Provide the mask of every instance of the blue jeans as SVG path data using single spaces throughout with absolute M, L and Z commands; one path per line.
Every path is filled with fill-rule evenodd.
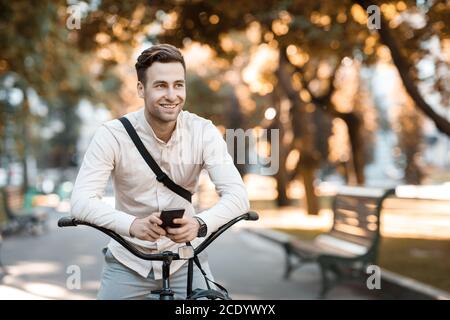
M 145 278 L 116 260 L 108 248 L 102 249 L 105 257 L 105 264 L 103 270 L 100 289 L 97 295 L 97 299 L 102 300 L 113 300 L 134 299 L 138 300 L 147 299 L 159 299 L 159 294 L 151 294 L 151 290 L 158 290 L 162 289 L 162 279 L 156 280 L 154 278 L 153 269 L 150 273 L 147 278 Z M 188 263 L 184 263 L 183 266 L 170 276 L 170 288 L 175 292 L 174 299 L 186 299 L 187 270 Z M 193 290 L 198 288 L 207 289 L 205 279 L 196 265 L 194 264 L 193 282 L 192 286 Z M 208 263 L 203 262 L 202 267 L 207 274 L 208 278 L 214 281 Z

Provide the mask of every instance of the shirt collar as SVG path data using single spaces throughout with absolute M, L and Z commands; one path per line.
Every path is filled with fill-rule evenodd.
M 181 129 L 182 125 L 182 113 L 185 111 L 181 110 L 181 111 L 177 117 L 177 119 L 175 129 L 172 134 L 168 142 L 167 143 L 162 140 L 158 138 L 153 129 L 146 119 L 145 116 L 145 107 L 143 107 L 138 111 L 138 115 L 137 113 L 139 124 L 143 127 L 144 131 L 151 135 L 157 142 L 163 145 L 169 146 L 172 144 L 177 142 L 180 138 Z

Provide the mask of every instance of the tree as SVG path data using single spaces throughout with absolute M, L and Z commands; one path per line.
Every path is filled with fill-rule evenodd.
M 48 0 L 30 4 L 26 1 L 0 2 L 0 46 L 2 53 L 0 61 L 0 77 L 4 79 L 14 78 L 20 84 L 19 89 L 24 97 L 20 106 L 15 113 L 9 113 L 13 118 L 11 123 L 20 134 L 20 139 L 16 139 L 16 146 L 7 151 L 20 154 L 25 176 L 23 189 L 28 185 L 26 160 L 32 150 L 29 139 L 40 145 L 45 144 L 45 140 L 36 141 L 36 137 L 30 137 L 30 132 L 41 130 L 33 130 L 33 126 L 43 127 L 49 124 L 48 117 L 34 114 L 30 107 L 29 95 L 32 90 L 47 109 L 47 114 L 58 115 L 64 127 L 60 134 L 54 137 L 48 154 L 59 154 L 60 160 L 57 164 L 66 167 L 75 147 L 78 134 L 78 119 L 75 113 L 75 108 L 82 99 L 88 99 L 94 103 L 102 102 L 112 106 L 120 103 L 118 92 L 120 82 L 112 70 L 123 55 L 132 50 L 128 47 L 136 40 L 135 35 L 145 27 L 139 24 L 145 15 L 145 7 L 138 2 L 116 5 L 110 1 L 102 1 L 100 7 L 89 11 L 81 29 L 70 30 L 66 24 L 68 14 L 66 1 L 57 0 L 53 1 Z M 4 137 L 7 117 L 0 117 L 0 128 Z M 119 45 L 123 46 L 120 54 L 114 55 L 108 54 Z M 10 102 L 1 98 L 2 110 Z M 115 11 L 117 16 L 104 12 L 104 8 Z M 112 37 L 108 36 L 106 25 L 113 30 Z M 45 146 L 35 152 L 46 150 Z M 130 25 L 123 29 L 124 24 Z M 113 18 L 120 18 L 117 22 Z M 142 21 L 146 24 L 150 21 Z
M 299 1 L 282 2 L 272 1 L 255 4 L 237 1 L 232 5 L 221 5 L 215 2 L 198 1 L 190 3 L 165 2 L 162 11 L 173 13 L 171 27 L 163 32 L 160 36 L 161 41 L 168 42 L 181 46 L 186 39 L 208 44 L 221 56 L 231 59 L 240 54 L 239 45 L 230 45 L 226 35 L 232 31 L 248 30 L 257 24 L 259 30 L 259 38 L 261 42 L 278 49 L 281 55 L 287 50 L 294 52 L 288 62 L 295 66 L 303 82 L 301 87 L 305 92 L 300 91 L 300 99 L 307 98 L 300 105 L 297 93 L 288 92 L 294 112 L 292 119 L 303 113 L 302 108 L 311 102 L 332 116 L 344 120 L 347 125 L 352 149 L 353 166 L 358 183 L 364 183 L 363 168 L 367 159 L 365 149 L 368 140 L 364 140 L 364 121 L 357 112 L 343 113 L 336 109 L 331 98 L 334 91 L 334 72 L 330 73 L 328 79 L 321 79 L 314 75 L 314 63 L 324 62 L 334 66 L 345 57 L 358 60 L 365 66 L 375 63 L 382 52 L 383 45 L 387 45 L 391 51 L 393 61 L 398 67 L 408 92 L 416 102 L 417 107 L 421 108 L 443 133 L 447 133 L 448 122 L 434 111 L 423 100 L 416 89 L 420 79 L 411 77 L 401 66 L 410 58 L 410 65 L 415 65 L 427 54 L 420 46 L 428 39 L 436 35 L 441 42 L 448 37 L 448 28 L 443 22 L 448 13 L 442 1 L 435 1 L 427 10 L 419 13 L 427 20 L 427 25 L 417 30 L 410 26 L 407 18 L 420 9 L 414 2 L 392 1 L 385 1 L 381 7 L 383 14 L 389 16 L 389 25 L 382 18 L 382 28 L 378 32 L 367 29 L 367 2 L 362 7 L 351 1 L 323 1 L 319 2 Z M 399 28 L 403 47 L 408 54 L 397 56 L 397 50 L 388 37 L 393 28 Z M 321 96 L 311 90 L 313 82 L 315 87 L 326 87 L 327 82 L 329 89 Z M 399 26 L 395 25 L 394 18 L 402 15 Z M 310 145 L 307 138 L 303 137 L 302 145 Z M 278 76 L 274 83 L 281 80 Z M 447 92 L 441 92 L 445 98 Z
M 418 88 L 418 84 L 422 81 L 417 77 L 417 70 L 413 70 L 428 52 L 420 48 L 425 43 L 434 37 L 437 37 L 441 43 L 445 39 L 449 40 L 449 26 L 443 22 L 450 20 L 450 11 L 445 1 L 433 1 L 430 7 L 426 9 L 426 23 L 416 31 L 413 25 L 409 25 L 406 20 L 399 26 L 404 28 L 403 32 L 396 32 L 395 37 L 390 23 L 395 20 L 387 21 L 381 14 L 380 19 L 380 27 L 378 30 L 381 42 L 389 48 L 392 60 L 399 72 L 400 77 L 406 90 L 415 103 L 416 107 L 418 108 L 435 123 L 437 129 L 448 136 L 450 136 L 450 123 L 445 118 L 435 111 L 431 105 L 424 99 Z M 366 9 L 370 6 L 377 4 L 369 0 L 356 0 L 354 1 Z M 448 75 L 441 75 L 436 74 L 434 81 L 437 85 L 442 79 L 443 76 L 448 82 Z M 448 96 L 448 92 L 443 91 L 443 97 Z M 442 61 L 436 61 L 437 64 Z M 448 105 L 448 101 L 444 104 Z

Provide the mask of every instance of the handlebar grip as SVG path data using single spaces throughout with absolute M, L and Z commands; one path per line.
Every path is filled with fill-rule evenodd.
M 255 212 L 253 211 L 251 211 L 247 213 L 247 217 L 246 220 L 251 221 L 257 221 L 259 219 L 259 215 Z
M 58 227 L 68 227 L 77 226 L 76 219 L 72 217 L 63 217 L 58 220 Z

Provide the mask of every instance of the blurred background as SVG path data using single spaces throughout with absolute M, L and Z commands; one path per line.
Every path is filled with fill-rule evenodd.
M 0 183 L 2 190 L 0 216 L 3 237 L 0 258 L 4 266 L 0 283 L 0 298 L 93 299 L 98 288 L 102 264 L 100 249 L 107 239 L 91 230 L 57 230 L 54 219 L 70 212 L 69 198 L 78 169 L 95 130 L 104 122 L 140 108 L 144 102 L 137 97 L 134 63 L 141 51 L 156 43 L 170 43 L 182 49 L 187 65 L 187 101 L 184 109 L 212 120 L 223 134 L 228 129 L 251 129 L 245 146 L 247 158 L 257 158 L 256 163 L 239 163 L 235 149 L 230 151 L 248 189 L 252 208 L 262 216 L 258 223 L 242 224 L 249 228 L 275 229 L 306 240 L 329 229 L 333 220 L 331 201 L 341 185 L 389 187 L 407 185 L 419 187 L 406 190 L 416 201 L 403 201 L 383 210 L 379 262 L 381 267 L 446 293 L 450 291 L 450 58 L 450 4 L 447 0 L 385 1 L 366 0 L 276 1 L 136 1 L 93 0 L 89 1 L 2 1 L 0 5 Z M 257 252 L 274 257 L 266 265 L 283 270 L 283 256 L 236 227 L 237 238 L 249 245 L 238 250 L 239 243 L 218 240 L 217 247 L 226 248 L 226 257 L 211 249 L 212 267 L 217 266 L 217 278 L 230 286 L 238 298 L 313 298 L 320 276 L 308 268 L 304 277 L 314 279 L 309 283 L 293 280 L 283 282 L 278 274 L 271 279 L 263 272 L 258 276 Z M 198 210 L 210 207 L 218 198 L 207 174 L 203 174 L 195 199 Z M 242 283 L 241 270 L 232 263 L 234 254 L 241 254 L 253 268 L 251 284 Z M 366 293 L 343 287 L 336 289 L 330 298 L 374 298 Z M 69 289 L 66 282 L 72 265 L 81 266 L 82 288 Z M 20 221 L 16 216 L 30 216 L 47 221 L 46 226 Z M 273 175 L 260 174 L 270 161 L 275 161 L 278 169 Z M 109 184 L 104 201 L 113 202 L 113 190 Z M 279 129 L 276 151 L 273 138 L 271 129 Z

